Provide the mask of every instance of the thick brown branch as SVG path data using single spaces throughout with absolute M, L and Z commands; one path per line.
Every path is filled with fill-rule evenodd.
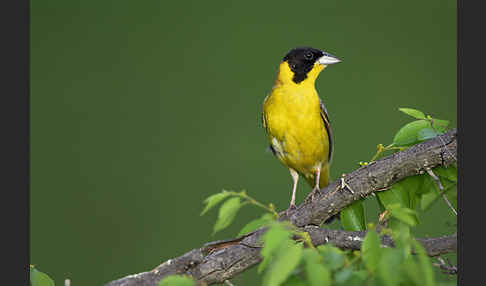
M 429 168 L 433 168 L 437 166 L 446 166 L 456 161 L 457 156 L 456 145 L 456 129 L 445 134 L 379 160 L 360 168 L 344 177 L 346 184 L 354 190 L 353 194 L 346 189 L 338 189 L 343 184 L 339 179 L 320 191 L 313 203 L 309 201 L 303 203 L 287 217 L 283 215 L 281 219 L 288 219 L 295 225 L 308 232 L 314 244 L 332 243 L 337 246 L 344 249 L 358 249 L 366 232 L 349 232 L 316 227 L 354 201 L 373 193 L 387 188 L 396 182 L 407 177 L 425 172 Z M 260 229 L 242 237 L 232 240 L 209 243 L 198 249 L 194 249 L 184 255 L 167 261 L 151 271 L 132 275 L 110 282 L 105 286 L 153 286 L 166 276 L 172 274 L 187 274 L 202 282 L 209 284 L 222 283 L 261 261 L 260 252 L 261 244 L 259 240 L 265 229 Z M 420 239 L 430 257 L 456 251 L 456 234 L 447 237 Z M 383 246 L 393 246 L 393 241 L 386 236 L 381 238 Z

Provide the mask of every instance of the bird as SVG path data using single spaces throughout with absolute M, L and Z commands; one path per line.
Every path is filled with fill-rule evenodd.
M 277 75 L 270 93 L 264 99 L 261 117 L 263 127 L 269 140 L 269 148 L 282 164 L 288 168 L 293 182 L 291 199 L 287 214 L 296 208 L 295 199 L 299 176 L 303 177 L 313 189 L 307 197 L 313 201 L 320 189 L 328 185 L 330 178 L 330 166 L 333 150 L 332 133 L 328 113 L 315 88 L 315 82 L 321 71 L 329 65 L 338 63 L 342 60 L 327 52 L 310 47 L 297 47 L 292 49 L 284 56 L 279 65 Z

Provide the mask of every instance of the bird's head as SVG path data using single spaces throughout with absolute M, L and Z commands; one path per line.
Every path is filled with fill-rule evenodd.
M 285 56 L 280 64 L 278 79 L 276 80 L 286 83 L 291 83 L 296 84 L 309 83 L 313 84 L 321 71 L 328 65 L 341 62 L 341 60 L 334 56 L 326 52 L 309 47 L 299 47 L 289 51 Z

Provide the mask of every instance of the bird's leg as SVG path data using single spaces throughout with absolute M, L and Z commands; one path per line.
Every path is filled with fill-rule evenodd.
M 307 198 L 309 198 L 310 196 L 311 201 L 314 201 L 315 196 L 319 193 L 320 193 L 319 185 L 320 179 L 321 167 L 320 165 L 317 169 L 315 179 L 315 185 L 313 189 L 310 194 L 309 194 Z
M 286 210 L 286 214 L 289 215 L 290 213 L 290 211 L 294 210 L 296 207 L 295 203 L 295 199 L 297 187 L 298 180 L 299 178 L 299 174 L 294 170 L 290 168 L 289 169 L 289 170 L 293 180 L 293 187 L 291 200 L 289 208 Z

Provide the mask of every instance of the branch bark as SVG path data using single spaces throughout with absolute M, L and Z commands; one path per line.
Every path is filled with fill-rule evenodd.
M 335 181 L 322 190 L 313 201 L 308 200 L 301 204 L 288 217 L 285 213 L 281 213 L 281 220 L 288 220 L 296 226 L 309 233 L 314 244 L 318 245 L 326 243 L 331 243 L 343 249 L 359 249 L 366 232 L 351 232 L 339 230 L 333 230 L 317 227 L 354 201 L 378 191 L 387 189 L 394 183 L 406 177 L 424 173 L 429 168 L 440 166 L 448 166 L 457 160 L 457 130 L 453 129 L 447 133 L 413 146 L 403 151 L 398 152 L 360 168 L 344 177 L 348 187 L 341 188 L 341 180 Z M 189 274 L 199 281 L 208 284 L 221 283 L 229 279 L 261 261 L 260 250 L 262 246 L 259 240 L 265 229 L 259 229 L 244 236 L 235 239 L 208 243 L 201 247 L 176 258 L 168 260 L 151 271 L 132 275 L 110 282 L 105 286 L 154 286 L 167 275 L 176 274 Z M 419 239 L 429 255 L 433 256 L 456 251 L 458 238 L 454 235 L 435 238 Z M 388 236 L 381 236 L 382 244 L 389 247 L 393 247 L 393 241 Z

